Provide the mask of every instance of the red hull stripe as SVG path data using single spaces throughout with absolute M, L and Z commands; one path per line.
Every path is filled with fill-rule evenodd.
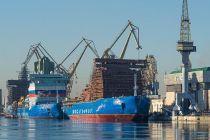
M 37 95 L 35 94 L 28 94 L 29 97 L 37 97 Z
M 69 118 L 74 121 L 85 122 L 128 122 L 132 121 L 136 118 L 141 119 L 141 117 L 143 121 L 144 115 L 128 114 L 105 114 L 107 115 L 101 114 L 93 114 L 95 115 L 89 114 L 82 114 L 80 115 L 70 115 Z

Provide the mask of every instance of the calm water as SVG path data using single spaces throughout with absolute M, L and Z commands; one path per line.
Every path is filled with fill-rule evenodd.
M 52 120 L 35 120 L 31 119 L 27 120 L 10 119 L 0 118 L 0 139 L 23 140 L 29 139 L 31 140 L 35 139 L 42 140 L 69 140 L 73 139 L 86 140 L 117 139 L 145 139 L 143 140 L 150 139 L 160 140 L 162 139 L 171 140 L 175 139 L 179 140 L 190 139 L 209 139 L 210 124 L 200 124 L 196 123 L 190 124 L 185 124 L 165 123 L 144 123 L 140 124 L 134 123 L 108 123 L 96 124 L 80 123 L 72 122 L 68 120 L 64 121 Z

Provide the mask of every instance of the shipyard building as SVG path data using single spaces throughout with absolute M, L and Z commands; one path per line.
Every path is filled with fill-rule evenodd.
M 91 79 L 89 83 L 85 89 L 83 91 L 82 96 L 82 100 L 86 101 L 99 99 L 100 98 L 107 98 L 123 96 L 133 96 L 134 94 L 134 75 L 135 71 L 132 70 L 134 69 L 138 69 L 138 71 L 136 71 L 137 77 L 137 84 L 138 88 L 137 91 L 137 95 L 143 95 L 158 94 L 157 91 L 158 84 L 156 80 L 157 69 L 156 62 L 154 56 L 147 56 L 146 59 L 137 60 L 125 59 L 104 59 L 98 58 L 94 59 L 93 73 L 92 74 Z
M 8 94 L 7 99 L 7 105 L 11 105 L 14 101 L 18 101 L 22 96 L 25 97 L 28 93 L 28 85 L 29 85 L 28 81 L 24 80 L 8 80 L 7 83 Z
M 210 107 L 210 67 L 205 67 L 201 68 L 191 69 L 189 73 L 189 89 L 190 93 L 195 101 L 198 107 L 201 111 L 209 111 Z M 176 93 L 182 93 L 182 76 L 183 78 L 181 71 L 174 71 L 170 73 L 165 75 L 164 80 L 166 87 L 166 95 L 165 104 L 166 106 L 170 106 L 174 104 L 175 103 Z M 178 102 L 181 103 L 181 94 L 178 94 Z

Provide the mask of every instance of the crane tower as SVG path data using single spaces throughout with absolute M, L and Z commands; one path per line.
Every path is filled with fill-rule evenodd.
M 194 102 L 192 98 L 190 96 L 188 89 L 188 73 L 191 68 L 191 64 L 190 61 L 189 56 L 191 52 L 196 52 L 196 46 L 193 45 L 193 41 L 191 39 L 190 24 L 190 20 L 188 10 L 188 2 L 187 0 L 183 0 L 182 10 L 181 23 L 180 35 L 180 39 L 177 44 L 177 51 L 180 52 L 180 53 L 182 57 L 182 64 L 181 66 L 183 78 L 182 81 L 182 92 L 183 98 L 187 98 L 190 99 L 192 105 L 194 106 Z

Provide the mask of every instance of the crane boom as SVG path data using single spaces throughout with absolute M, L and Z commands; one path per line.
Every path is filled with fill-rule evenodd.
M 41 56 L 39 52 L 38 51 L 37 49 L 35 52 L 35 54 L 37 58 L 37 59 L 41 59 Z
M 139 27 L 138 27 L 134 25 L 133 25 L 131 21 L 129 21 L 131 29 L 131 31 L 135 39 L 137 45 L 137 49 L 142 49 L 141 44 L 140 46 L 139 35 Z M 138 38 L 135 32 L 135 30 L 137 30 L 138 36 Z
M 102 58 L 107 57 L 108 57 L 108 53 L 113 47 L 123 34 L 129 26 L 129 24 L 127 24 L 123 30 L 117 37 L 113 43 L 112 43 L 110 47 L 105 50 L 103 56 L 102 54 Z
M 70 54 L 74 53 L 77 48 L 84 42 L 88 45 L 85 46 L 89 47 L 96 56 L 98 59 L 99 57 L 99 55 L 95 47 L 93 47 L 89 44 L 93 43 L 94 45 L 94 42 L 90 40 L 88 40 L 84 38 L 82 38 L 82 39 L 74 48 L 62 61 L 61 63 L 56 66 L 56 68 L 59 67 L 61 68 L 60 66 L 62 66 L 62 67 L 63 72 L 64 70 L 66 74 L 67 73 L 69 72 L 61 65 L 72 55 Z M 89 42 L 91 43 L 88 43 Z
M 81 44 L 83 41 L 82 39 L 71 52 L 65 57 L 59 65 L 62 65 L 69 57 Z
M 38 46 L 40 46 L 44 51 L 50 58 L 57 66 L 58 64 L 48 51 L 40 44 L 42 43 L 39 43 Z M 41 50 L 40 47 L 39 49 Z
M 76 70 L 84 54 L 88 47 L 88 45 L 86 45 L 82 53 L 76 63 L 73 69 L 69 74 L 70 77 L 72 77 Z
M 27 67 L 27 65 L 30 61 L 34 54 L 36 56 L 37 60 L 42 59 L 40 58 L 46 57 L 48 56 L 54 64 L 58 64 L 57 63 L 51 55 L 41 44 L 42 43 L 37 43 L 39 44 L 35 44 L 31 45 L 31 46 L 28 52 L 25 60 L 22 64 L 23 66 L 21 67 Z
M 25 60 L 22 64 L 25 66 L 26 66 L 31 59 L 33 55 L 34 55 L 37 48 L 38 47 L 31 47 L 29 50 L 29 51 Z
M 72 71 L 70 72 L 69 73 L 69 77 L 71 78 L 74 74 L 82 58 L 84 54 L 88 47 L 89 48 L 90 48 L 97 57 L 99 57 L 98 52 L 97 54 L 97 50 L 94 50 L 92 46 L 89 44 L 93 43 L 93 41 L 85 39 L 86 38 L 81 39 L 86 43 L 85 47 L 82 53 L 74 66 Z
M 95 55 L 97 58 L 101 58 L 100 57 L 96 49 L 93 41 L 91 40 L 88 40 L 84 38 L 83 39 L 87 45 Z M 90 44 L 92 43 L 94 46 L 93 48 Z M 89 43 L 87 42 L 89 41 Z
M 133 25 L 131 21 L 128 21 L 128 23 L 122 31 L 121 33 L 120 31 L 120 33 L 111 45 L 110 47 L 105 50 L 102 56 L 102 58 L 110 58 L 110 57 L 109 53 L 114 46 L 117 42 L 122 36 L 129 27 L 131 28 L 131 30 L 128 38 L 126 42 L 126 45 L 125 45 L 121 54 L 120 58 L 123 59 L 126 51 L 127 49 L 127 48 L 131 35 L 133 35 L 137 45 L 137 49 L 142 49 L 141 45 L 140 47 L 139 38 L 139 28 L 137 26 Z M 136 29 L 138 34 L 136 36 L 136 31 L 135 33 Z
M 58 67 L 60 65 L 61 65 L 74 53 L 76 49 L 78 49 L 80 45 L 84 42 L 85 44 L 85 46 L 83 50 L 81 55 L 79 57 L 75 64 L 74 63 L 71 65 L 71 69 L 70 67 L 69 70 L 66 71 L 66 73 L 70 79 L 69 80 L 69 84 L 68 82 L 67 88 L 68 96 L 70 96 L 71 91 L 73 83 L 74 77 L 74 75 L 78 66 L 81 61 L 81 60 L 85 53 L 87 49 L 87 48 L 91 48 L 89 49 L 94 53 L 97 58 L 99 58 L 99 55 L 95 47 L 96 46 L 92 47 L 91 44 L 92 43 L 94 45 L 94 42 L 91 40 L 87 40 L 89 39 L 82 38 L 82 39 L 67 56 L 63 59 L 59 65 L 55 66 Z
M 121 54 L 120 59 L 123 59 L 128 46 L 129 41 L 132 33 L 130 32 L 129 36 L 127 40 L 124 48 Z
M 28 52 L 25 60 L 22 64 L 21 70 L 19 74 L 19 79 L 26 80 L 27 80 L 28 70 L 27 71 L 27 66 L 34 54 L 35 54 L 37 59 L 41 59 L 41 56 L 38 50 L 38 45 L 37 44 L 35 45 L 31 45 L 31 46 Z

